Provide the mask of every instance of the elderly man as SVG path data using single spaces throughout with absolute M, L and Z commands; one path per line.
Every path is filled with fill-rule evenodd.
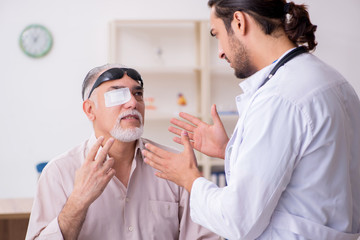
M 158 179 L 155 175 L 155 170 L 143 162 L 142 152 L 144 145 L 150 141 L 142 138 L 144 113 L 143 82 L 140 75 L 136 70 L 113 64 L 95 68 L 88 73 L 84 80 L 82 92 L 84 101 L 83 109 L 87 117 L 93 123 L 94 135 L 82 144 L 50 161 L 40 177 L 28 228 L 26 239 L 165 239 L 218 239 L 219 237 L 191 221 L 189 213 L 189 195 L 186 190 L 167 180 Z

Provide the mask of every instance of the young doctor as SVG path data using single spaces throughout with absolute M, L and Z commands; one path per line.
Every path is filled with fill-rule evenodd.
M 191 216 L 194 221 L 228 239 L 260 239 L 299 240 L 312 239 L 341 240 L 356 240 L 360 235 L 360 102 L 353 88 L 338 72 L 310 53 L 316 46 L 314 33 L 316 28 L 310 21 L 305 6 L 278 0 L 257 1 L 251 0 L 211 0 L 207 3 L 211 8 L 211 34 L 219 40 L 219 57 L 228 61 L 238 78 L 245 79 L 239 84 L 244 93 L 236 97 L 239 118 L 235 129 L 229 141 L 214 105 L 211 110 L 214 125 L 209 125 L 186 113 L 179 114 L 184 120 L 171 120 L 179 128 L 169 127 L 170 131 L 181 136 L 174 138 L 176 142 L 184 144 L 186 150 L 179 154 L 170 153 L 146 143 L 145 162 L 159 170 L 157 177 L 171 180 L 190 191 Z M 192 148 L 212 157 L 224 158 L 226 177 L 228 186 L 221 188 L 200 176 Z

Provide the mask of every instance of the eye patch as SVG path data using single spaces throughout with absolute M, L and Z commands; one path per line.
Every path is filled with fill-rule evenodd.
M 131 100 L 131 94 L 129 88 L 121 88 L 119 89 L 113 90 L 105 93 L 104 95 L 105 99 L 105 103 L 106 107 L 111 107 L 124 104 L 125 103 Z

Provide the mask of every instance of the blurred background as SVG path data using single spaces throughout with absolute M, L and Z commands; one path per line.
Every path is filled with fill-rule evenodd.
M 35 166 L 39 162 L 48 161 L 55 156 L 77 145 L 91 135 L 91 126 L 82 110 L 81 87 L 83 79 L 89 69 L 108 62 L 109 46 L 109 22 L 115 20 L 171 20 L 175 19 L 208 20 L 209 12 L 206 0 L 183 0 L 179 1 L 167 0 L 81 0 L 73 1 L 65 0 L 59 1 L 37 0 L 0 0 L 0 84 L 0 198 L 30 198 L 34 196 L 38 177 Z M 312 23 L 318 25 L 317 38 L 319 43 L 315 54 L 342 73 L 354 87 L 360 96 L 360 80 L 356 72 L 359 64 L 360 44 L 360 0 L 346 0 L 338 1 L 332 0 L 302 1 L 296 0 L 295 3 L 304 3 L 308 5 Z M 19 46 L 19 36 L 26 26 L 34 23 L 41 24 L 48 28 L 53 37 L 53 47 L 45 57 L 34 59 L 24 54 Z M 135 54 L 133 58 L 141 58 Z M 212 51 L 218 51 L 215 47 Z

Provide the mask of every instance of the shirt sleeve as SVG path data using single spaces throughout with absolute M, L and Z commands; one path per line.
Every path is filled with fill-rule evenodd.
M 189 198 L 189 194 L 185 189 L 181 188 L 180 189 L 179 219 L 180 223 L 179 236 L 179 240 L 185 240 L 192 239 L 197 240 L 204 239 L 215 240 L 219 240 L 220 238 L 219 236 L 198 224 L 193 222 L 191 219 L 190 215 Z
M 43 229 L 41 231 L 37 236 L 30 236 L 30 233 L 26 238 L 26 240 L 28 239 L 47 240 L 63 240 L 63 237 L 61 231 L 59 227 L 58 220 L 56 217 L 54 220 L 53 220 Z
M 311 132 L 307 119 L 299 109 L 291 103 L 278 97 L 264 98 L 251 106 L 246 114 L 243 124 L 245 130 L 239 132 L 237 137 L 242 139 L 241 144 L 233 147 L 232 154 L 236 154 L 230 159 L 230 177 L 227 188 L 220 188 L 203 178 L 198 178 L 193 184 L 190 201 L 191 215 L 193 220 L 222 236 L 231 239 L 254 239 L 260 236 L 269 224 L 271 216 L 284 190 L 289 182 L 298 159 L 299 153 L 306 140 L 306 132 Z
M 56 165 L 52 163 L 48 163 L 48 166 L 45 167 L 39 180 L 35 197 L 29 221 L 27 233 L 26 240 L 39 239 L 53 239 L 62 240 L 63 238 L 58 222 L 58 218 L 57 218 L 65 203 L 67 198 L 63 187 L 61 183 L 61 179 L 56 179 L 61 175 Z

